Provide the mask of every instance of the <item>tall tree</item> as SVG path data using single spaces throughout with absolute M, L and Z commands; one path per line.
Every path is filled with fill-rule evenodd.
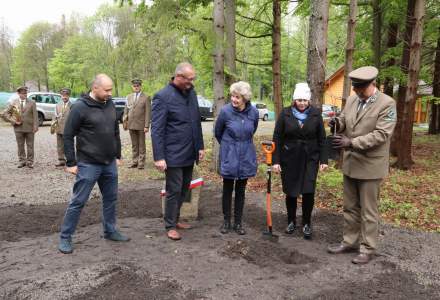
M 388 27 L 388 33 L 387 42 L 386 46 L 388 51 L 392 49 L 397 46 L 397 42 L 398 24 L 394 22 L 391 22 Z M 384 85 L 384 93 L 391 97 L 393 97 L 394 78 L 390 75 L 385 76 Z M 390 56 L 392 57 L 389 57 L 385 64 L 386 68 L 388 68 L 392 67 L 396 64 L 396 60 L 394 56 Z
M 351 88 L 351 83 L 348 74 L 352 71 L 353 65 L 353 57 L 355 37 L 355 30 L 357 15 L 357 0 L 350 0 L 349 13 L 347 24 L 347 38 L 345 58 L 344 77 L 343 89 L 342 102 L 342 108 L 344 107 L 347 99 L 350 94 Z
M 224 90 L 224 17 L 224 0 L 214 0 L 213 15 L 213 22 L 215 37 L 215 44 L 213 57 L 214 59 L 213 83 L 214 97 L 214 115 L 216 120 L 225 103 Z M 214 136 L 213 137 L 213 163 L 212 168 L 217 170 L 219 166 L 219 146 Z
M 312 7 L 309 24 L 308 52 L 307 67 L 307 80 L 311 90 L 312 96 L 312 103 L 317 107 L 321 108 L 322 100 L 324 92 L 325 76 L 327 56 L 328 16 L 329 16 L 329 0 L 311 0 Z
M 399 169 L 408 169 L 412 167 L 413 162 L 411 153 L 415 105 L 417 98 L 417 94 L 421 59 L 421 50 L 423 35 L 423 24 L 425 13 L 425 0 L 416 0 L 414 10 L 414 23 L 410 47 L 410 58 L 408 82 L 408 86 L 405 101 L 400 140 L 396 165 Z
M 398 150 L 400 146 L 400 142 L 402 133 L 402 121 L 407 91 L 407 78 L 409 66 L 410 58 L 410 46 L 412 38 L 413 30 L 415 23 L 414 16 L 414 12 L 416 0 L 408 0 L 406 14 L 406 23 L 403 44 L 403 51 L 401 60 L 400 65 L 400 70 L 402 74 L 402 78 L 399 83 L 399 86 L 397 98 L 397 121 L 393 135 L 391 141 L 390 151 L 391 155 L 396 156 L 398 155 Z
M 0 25 L 0 90 L 9 90 L 9 91 L 13 90 L 12 79 L 12 55 L 13 49 L 12 38 L 10 34 L 9 28 L 2 22 Z
M 372 43 L 373 49 L 374 63 L 375 67 L 380 71 L 381 67 L 381 42 L 382 20 L 382 16 L 381 1 L 379 0 L 372 0 L 373 14 L 373 32 Z
M 275 109 L 275 114 L 278 118 L 283 108 L 282 93 L 281 68 L 281 0 L 273 0 L 273 10 L 272 49 L 272 62 L 273 84 L 273 98 Z
M 436 99 L 431 100 L 430 106 L 431 114 L 429 124 L 429 131 L 428 129 L 429 134 L 440 134 L 440 103 L 438 102 L 440 97 L 440 28 L 439 26 L 437 44 L 435 55 L 434 71 L 433 80 L 433 95 Z
M 236 21 L 236 5 L 235 0 L 224 0 L 225 6 L 225 64 L 226 74 L 225 78 L 227 87 L 236 81 L 237 76 L 236 59 L 236 37 L 235 33 Z

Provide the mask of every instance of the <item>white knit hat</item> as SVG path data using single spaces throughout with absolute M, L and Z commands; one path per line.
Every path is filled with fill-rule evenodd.
M 311 97 L 311 92 L 309 87 L 307 83 L 297 83 L 295 87 L 295 88 L 293 96 L 293 100 L 299 99 L 303 99 L 308 100 L 310 101 Z

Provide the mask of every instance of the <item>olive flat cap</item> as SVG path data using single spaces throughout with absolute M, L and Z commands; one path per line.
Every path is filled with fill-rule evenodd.
M 134 79 L 130 82 L 134 85 L 135 84 L 142 85 L 142 80 L 140 79 Z
M 368 86 L 373 80 L 375 80 L 378 74 L 378 70 L 376 67 L 372 66 L 365 66 L 354 70 L 348 74 L 348 75 L 352 82 L 352 86 L 355 87 L 360 88 Z
M 25 86 L 21 86 L 17 88 L 16 91 L 19 92 L 23 92 L 21 91 L 27 92 L 28 90 L 29 89 Z
M 62 88 L 60 91 L 60 93 L 65 93 L 70 95 L 71 94 L 71 90 L 68 88 Z

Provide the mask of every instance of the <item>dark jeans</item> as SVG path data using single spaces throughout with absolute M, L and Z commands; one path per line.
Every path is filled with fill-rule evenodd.
M 313 210 L 314 204 L 314 193 L 309 193 L 307 194 L 303 194 L 302 197 L 302 225 L 306 224 L 310 225 L 311 221 L 311 215 Z M 286 206 L 288 219 L 288 223 L 292 222 L 296 224 L 296 217 L 297 201 L 297 197 L 293 197 L 289 196 L 286 195 Z
M 245 190 L 247 182 L 247 179 L 242 179 L 236 180 L 223 178 L 223 190 L 222 203 L 224 218 L 225 221 L 230 221 L 231 217 L 232 194 L 234 189 L 234 182 L 235 184 L 235 193 L 234 214 L 234 224 L 241 224 L 242 217 L 244 204 L 245 200 Z
M 180 210 L 186 195 L 189 189 L 189 186 L 191 182 L 193 169 L 193 165 L 185 167 L 168 167 L 166 170 L 166 192 L 167 194 L 165 202 L 165 213 L 164 218 L 165 226 L 166 230 L 175 229 L 180 217 Z
M 107 165 L 99 164 L 93 164 L 78 162 L 78 173 L 74 184 L 71 198 L 62 223 L 60 237 L 64 239 L 70 239 L 74 232 L 78 223 L 82 209 L 88 200 L 91 192 L 97 182 L 102 195 L 103 211 L 103 220 L 104 234 L 106 235 L 116 231 L 116 206 L 118 186 L 118 173 L 115 159 L 111 164 Z

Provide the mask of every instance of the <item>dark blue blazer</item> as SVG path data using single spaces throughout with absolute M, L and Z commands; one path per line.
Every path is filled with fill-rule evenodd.
M 257 109 L 248 102 L 244 110 L 240 112 L 230 104 L 225 105 L 222 109 L 215 124 L 215 136 L 220 144 L 220 173 L 224 178 L 233 179 L 243 179 L 255 176 L 257 171 L 257 167 L 256 150 L 253 141 L 253 136 L 258 126 L 259 115 Z
M 165 87 L 154 95 L 152 102 L 152 113 L 151 132 L 154 161 L 165 159 L 168 167 L 183 167 L 193 165 L 195 161 L 198 161 L 198 151 L 204 149 L 201 121 L 196 93 L 192 88 L 187 93 L 183 93 L 171 83 Z

